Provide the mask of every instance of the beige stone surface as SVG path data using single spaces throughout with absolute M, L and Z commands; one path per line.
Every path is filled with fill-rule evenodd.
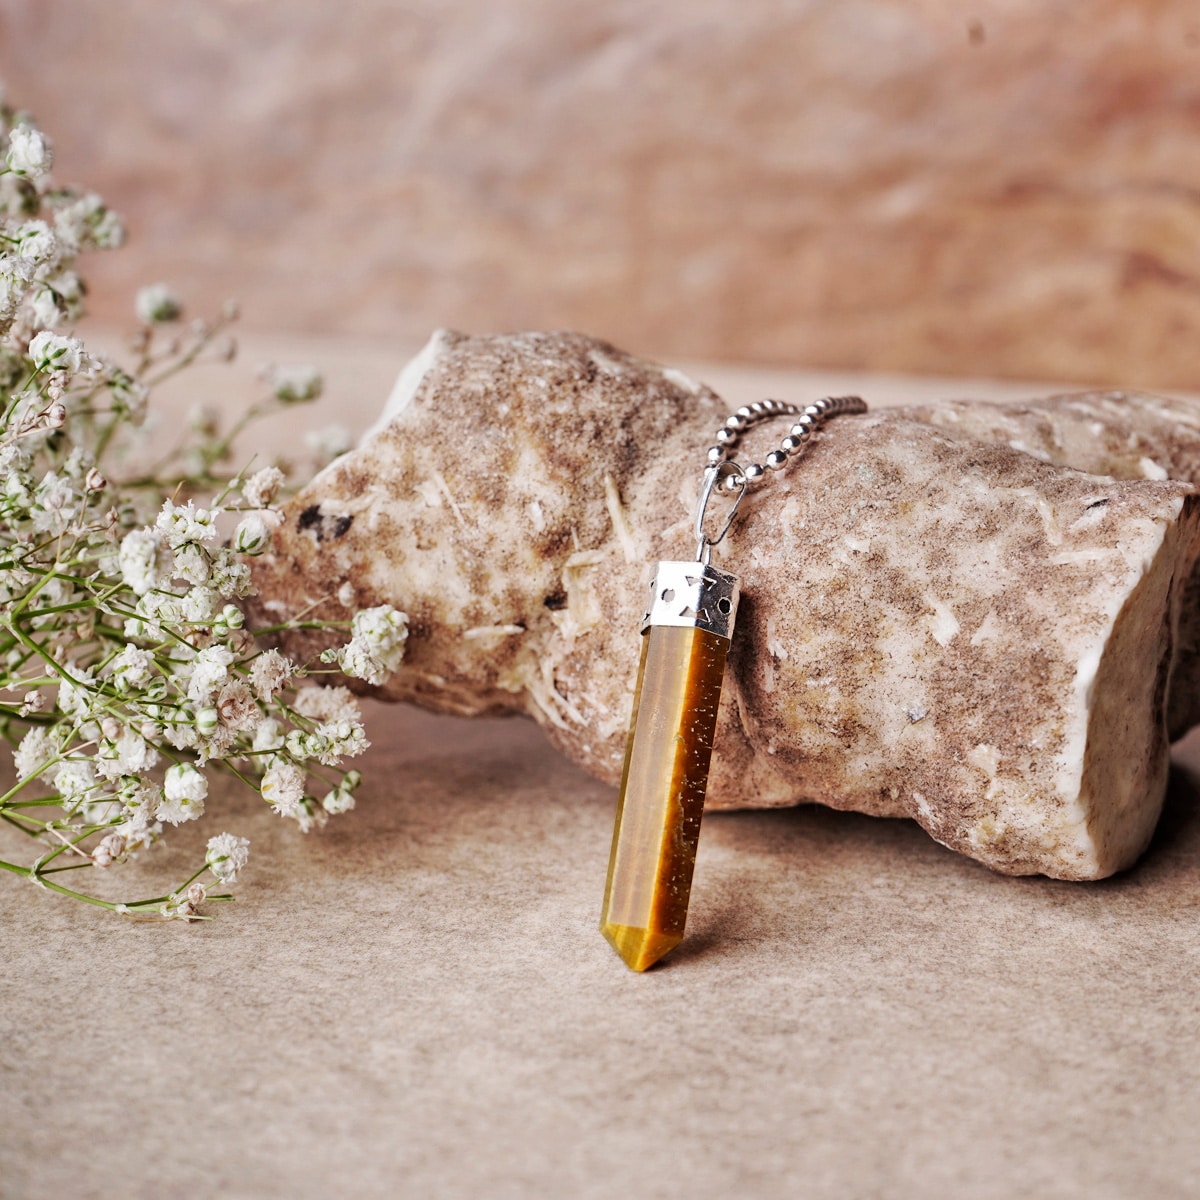
M 420 338 L 430 328 L 585 328 L 656 359 L 713 358 L 1112 382 L 1128 387 L 1200 386 L 1194 343 L 1200 316 L 1200 137 L 1200 23 L 1193 0 L 977 0 L 865 0 L 781 5 L 773 0 L 674 0 L 670 3 L 448 0 L 400 4 L 368 0 L 349 10 L 319 1 L 5 0 L 0 5 L 0 74 L 57 137 L 61 174 L 99 189 L 131 218 L 132 248 L 91 271 L 106 319 L 124 315 L 136 283 L 165 277 L 207 308 L 237 294 L 257 326 Z
M 1099 885 L 1002 878 L 935 845 L 914 825 L 816 809 L 714 815 L 704 823 L 687 939 L 665 967 L 634 977 L 596 930 L 616 796 L 552 752 L 532 725 L 518 720 L 469 722 L 393 707 L 369 713 L 375 745 L 358 810 L 305 838 L 247 798 L 210 800 L 211 822 L 251 837 L 253 857 L 236 905 L 199 927 L 127 924 L 0 878 L 5 964 L 0 980 L 0 1190 L 8 1200 L 161 1200 L 161 1196 L 452 1198 L 763 1198 L 1048 1198 L 1189 1197 L 1200 1183 L 1197 971 L 1200 967 L 1200 821 L 1196 746 L 1177 775 L 1155 845 L 1134 872 Z M 138 879 L 137 892 L 173 877 L 203 830 L 183 831 Z
M 369 709 L 372 749 L 358 809 L 307 838 L 247 796 L 214 791 L 205 828 L 182 828 L 143 866 L 111 877 L 110 886 L 143 895 L 171 878 L 219 826 L 250 836 L 254 845 L 237 904 L 202 926 L 128 924 L 0 877 L 0 1192 L 6 1199 L 159 1200 L 162 1196 L 497 1200 L 807 1198 L 1115 1200 L 1131 1196 L 1185 1200 L 1200 1188 L 1200 999 L 1200 743 L 1179 746 L 1164 816 L 1151 849 L 1134 870 L 1098 885 L 1000 877 L 936 845 L 913 824 L 816 809 L 712 815 L 702 837 L 688 937 L 667 965 L 638 978 L 623 967 L 596 930 L 616 795 L 554 753 L 529 721 L 435 717 L 398 705 Z M 284 360 L 301 352 L 327 366 L 334 397 L 343 381 L 382 396 L 400 362 L 389 353 L 279 342 L 249 351 Z M 862 390 L 874 400 L 954 394 L 955 384 L 804 376 L 774 377 L 770 391 Z M 741 402 L 760 396 L 766 376 L 711 368 L 698 373 Z M 14 853 L 16 833 L 2 829 L 0 851 Z

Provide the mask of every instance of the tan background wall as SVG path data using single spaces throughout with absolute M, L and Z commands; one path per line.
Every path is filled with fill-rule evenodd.
M 1161 387 L 1200 388 L 1200 15 L 1195 0 L 809 0 L 608 0 L 412 0 L 408 2 L 301 0 L 0 0 L 0 77 L 56 137 L 61 177 L 86 181 L 129 216 L 131 248 L 94 266 L 94 308 L 104 320 L 123 320 L 136 282 L 167 278 L 203 307 L 239 295 L 251 327 L 356 334 L 410 343 L 441 323 L 470 329 L 577 326 L 652 355 L 1092 380 Z

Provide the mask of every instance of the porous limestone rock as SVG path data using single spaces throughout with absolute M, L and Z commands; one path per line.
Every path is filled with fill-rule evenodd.
M 709 795 L 710 807 L 782 806 L 807 801 L 884 816 L 910 816 L 942 843 L 1002 872 L 1094 880 L 1132 864 L 1150 839 L 1165 791 L 1170 740 L 1198 719 L 1197 558 L 1200 553 L 1200 408 L 1144 396 L 1106 394 L 1058 397 L 1015 407 L 970 402 L 879 411 L 834 420 L 793 466 L 752 493 L 713 561 L 742 577 L 742 602 L 719 716 Z M 705 450 L 729 407 L 707 387 L 578 333 L 467 337 L 440 331 L 404 371 L 380 420 L 358 449 L 328 467 L 286 507 L 283 526 L 256 573 L 264 619 L 302 610 L 344 620 L 348 609 L 390 602 L 410 614 L 407 660 L 374 694 L 460 715 L 520 711 L 535 717 L 559 748 L 601 779 L 618 780 L 638 658 L 645 583 L 655 560 L 693 556 L 692 512 Z M 309 655 L 331 642 L 329 634 L 304 633 L 288 648 Z M 766 426 L 747 452 L 765 449 L 782 431 Z

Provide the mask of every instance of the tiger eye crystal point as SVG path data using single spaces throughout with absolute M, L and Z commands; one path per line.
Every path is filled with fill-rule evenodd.
M 728 640 L 696 627 L 651 626 L 644 639 L 600 926 L 601 931 L 631 970 L 644 971 L 680 942 L 684 934 Z
M 625 925 L 616 925 L 602 920 L 600 927 L 602 933 L 629 968 L 637 972 L 645 971 L 682 941 L 682 933 L 666 933 Z

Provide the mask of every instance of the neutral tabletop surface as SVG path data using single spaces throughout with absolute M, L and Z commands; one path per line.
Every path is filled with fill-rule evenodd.
M 373 705 L 358 809 L 305 837 L 247 793 L 217 792 L 205 817 L 123 872 L 131 891 L 153 895 L 221 828 L 250 836 L 253 858 L 232 905 L 204 924 L 129 922 L 0 878 L 4 965 L 0 978 L 0 1197 L 565 1197 L 1194 1197 L 1200 1187 L 1200 1031 L 1200 740 L 1179 747 L 1160 833 L 1136 869 L 1098 885 L 1000 877 L 936 844 L 914 824 L 815 809 L 711 815 L 705 823 L 686 942 L 659 968 L 640 976 L 628 972 L 596 931 L 616 795 L 557 755 L 525 719 L 465 721 Z M 696 369 L 733 400 L 861 385 L 875 402 L 947 395 L 1023 395 L 1030 387 Z M 404 354 L 306 342 L 300 353 L 329 367 L 331 410 L 347 424 L 366 425 Z M 204 394 L 215 378 L 202 372 L 171 400 Z M 298 349 L 283 342 L 254 348 L 282 359 Z M 0 836 L 0 851 L 17 852 L 16 835 Z

